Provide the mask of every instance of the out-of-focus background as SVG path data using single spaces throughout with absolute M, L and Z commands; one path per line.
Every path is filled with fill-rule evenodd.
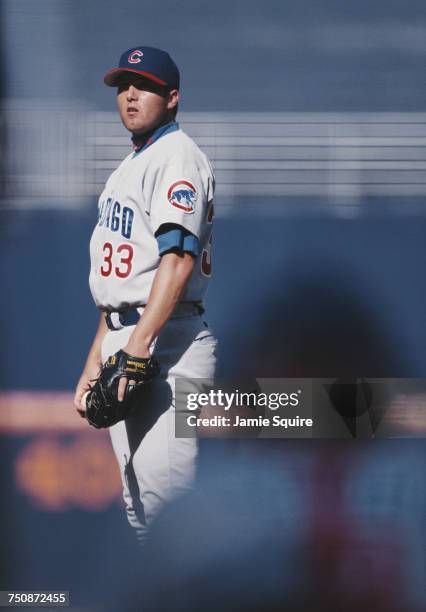
M 125 49 L 141 43 L 168 49 L 181 69 L 183 90 L 178 121 L 212 160 L 217 180 L 213 278 L 207 301 L 208 318 L 221 342 L 220 375 L 426 378 L 426 240 L 426 105 L 425 100 L 426 4 L 421 0 L 405 3 L 395 0 L 206 1 L 3 0 L 0 5 L 0 184 L 1 286 L 0 323 L 3 351 L 0 373 L 1 505 L 0 589 L 70 589 L 73 608 L 87 611 L 145 609 L 345 610 L 418 611 L 425 605 L 425 444 L 411 437 L 365 443 L 320 441 L 203 441 L 198 490 L 160 518 L 154 540 L 149 589 L 140 587 L 141 562 L 124 516 L 119 479 L 107 434 L 92 431 L 73 415 L 72 392 L 96 326 L 97 314 L 88 290 L 88 241 L 95 221 L 97 198 L 107 177 L 129 150 L 129 137 L 115 114 L 114 90 L 103 86 L 102 77 Z M 425 407 L 425 388 L 421 385 L 402 405 Z M 425 434 L 421 415 L 417 434 Z

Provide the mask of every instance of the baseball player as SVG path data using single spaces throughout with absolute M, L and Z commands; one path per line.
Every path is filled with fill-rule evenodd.
M 161 373 L 150 386 L 146 397 L 132 416 L 112 426 L 109 431 L 122 478 L 127 513 L 130 524 L 137 529 L 139 540 L 144 541 L 150 523 L 163 504 L 190 487 L 194 479 L 197 444 L 195 439 L 177 439 L 174 434 L 175 378 L 212 378 L 215 372 L 217 342 L 203 317 L 203 300 L 211 274 L 210 252 L 213 214 L 214 175 L 208 159 L 175 120 L 179 99 L 179 70 L 169 54 L 158 48 L 139 46 L 122 53 L 118 66 L 105 74 L 104 83 L 117 89 L 118 112 L 124 125 L 132 134 L 133 149 L 110 176 L 99 199 L 98 218 L 90 243 L 91 268 L 89 283 L 93 298 L 100 311 L 99 325 L 76 389 L 74 403 L 81 416 L 85 415 L 85 400 L 91 381 L 97 378 L 103 363 L 120 349 L 136 358 L 155 358 L 160 363 Z M 123 401 L 129 381 L 120 377 L 117 400 Z

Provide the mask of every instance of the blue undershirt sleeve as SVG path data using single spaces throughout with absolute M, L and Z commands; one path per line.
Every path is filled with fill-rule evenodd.
M 181 226 L 173 224 L 163 224 L 156 233 L 156 238 L 160 256 L 161 256 L 170 251 L 187 252 L 196 257 L 199 255 L 199 239 Z

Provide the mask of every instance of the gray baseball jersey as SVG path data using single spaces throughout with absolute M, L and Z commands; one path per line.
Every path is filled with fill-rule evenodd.
M 182 131 L 176 123 L 149 147 L 128 155 L 109 178 L 99 200 L 98 222 L 93 232 L 90 244 L 91 268 L 89 282 L 93 298 L 99 309 L 108 311 L 121 310 L 147 303 L 152 283 L 160 261 L 156 232 L 163 224 L 177 224 L 192 233 L 199 241 L 199 254 L 182 299 L 184 301 L 198 301 L 203 299 L 211 273 L 210 253 L 213 211 L 214 177 L 209 160 L 189 136 Z

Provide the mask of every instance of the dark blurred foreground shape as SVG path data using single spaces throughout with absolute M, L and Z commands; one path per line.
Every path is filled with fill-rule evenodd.
M 297 266 L 297 271 L 286 278 L 286 288 L 270 283 L 265 298 L 264 316 L 259 316 L 257 325 L 239 339 L 239 351 L 247 357 L 238 361 L 240 374 L 262 377 L 315 378 L 343 378 L 359 377 L 382 378 L 402 378 L 410 376 L 410 368 L 407 355 L 408 351 L 393 328 L 387 324 L 381 311 L 366 292 L 363 282 L 369 283 L 370 279 L 357 278 L 350 270 L 336 269 L 336 263 L 321 266 L 312 261 L 309 270 L 305 262 Z M 274 268 L 274 275 L 280 276 L 279 268 Z
M 325 612 L 347 610 L 351 612 L 421 612 L 425 602 L 424 583 L 425 541 L 423 523 L 426 509 L 423 476 L 426 456 L 423 442 L 383 441 L 372 446 L 365 442 L 351 445 L 328 441 L 313 441 L 308 445 L 299 442 L 262 440 L 225 443 L 208 441 L 203 447 L 200 481 L 197 490 L 168 507 L 154 526 L 151 539 L 143 553 L 138 567 L 128 568 L 120 591 L 111 600 L 111 610 L 120 603 L 126 612 L 182 611 L 230 612 L 236 610 L 255 612 Z

